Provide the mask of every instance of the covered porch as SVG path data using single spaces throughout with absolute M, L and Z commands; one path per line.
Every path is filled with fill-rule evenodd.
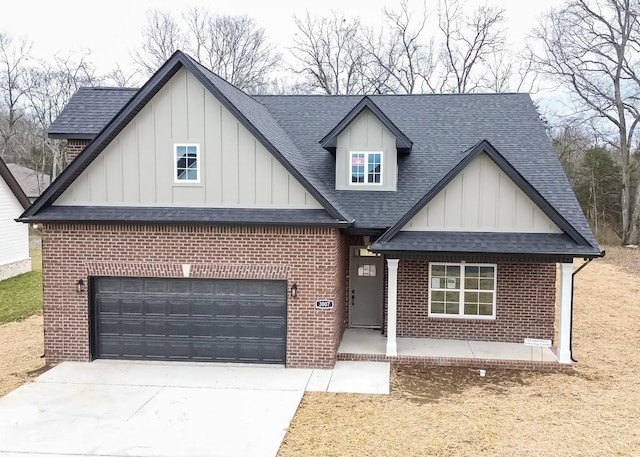
M 524 344 L 514 343 L 425 338 L 396 338 L 397 354 L 389 354 L 387 350 L 388 340 L 379 330 L 348 328 L 344 333 L 337 355 L 337 360 L 381 360 L 417 363 L 445 366 L 461 366 L 483 368 L 545 369 L 556 369 L 569 366 L 559 364 L 556 354 L 548 347 L 528 346 Z

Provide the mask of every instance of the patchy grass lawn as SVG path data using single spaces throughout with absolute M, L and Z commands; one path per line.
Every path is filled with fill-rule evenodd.
M 42 258 L 40 244 L 32 239 L 30 253 L 32 260 L 32 271 L 15 277 L 0 281 L 0 324 L 22 320 L 37 313 L 42 313 Z
M 300 456 L 521 456 L 639 456 L 640 449 L 640 250 L 608 249 L 607 257 L 592 262 L 576 276 L 573 352 L 578 361 L 573 374 L 548 374 L 527 372 L 488 370 L 486 378 L 480 378 L 474 370 L 458 368 L 426 368 L 395 366 L 392 370 L 392 393 L 388 396 L 369 396 L 307 392 L 291 424 L 279 453 L 279 457 Z

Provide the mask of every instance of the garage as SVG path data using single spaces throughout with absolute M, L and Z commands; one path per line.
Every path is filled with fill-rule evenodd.
M 212 279 L 102 277 L 91 280 L 92 304 L 91 308 L 92 332 L 91 338 L 93 358 L 232 362 L 285 364 L 286 337 L 287 281 Z

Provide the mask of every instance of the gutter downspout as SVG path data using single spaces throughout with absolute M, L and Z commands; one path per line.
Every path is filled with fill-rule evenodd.
M 574 309 L 573 304 L 574 300 L 575 278 L 578 272 L 579 272 L 591 262 L 594 258 L 593 257 L 588 259 L 576 270 L 572 274 L 571 302 L 571 319 L 569 333 L 569 350 L 571 354 L 571 360 L 574 362 L 578 362 L 573 355 L 572 344 L 573 322 L 574 321 L 573 317 Z M 602 250 L 597 258 L 601 258 L 606 255 L 606 251 Z

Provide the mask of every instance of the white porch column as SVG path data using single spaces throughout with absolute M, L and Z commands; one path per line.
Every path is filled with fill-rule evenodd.
M 388 293 L 387 316 L 387 337 L 386 356 L 391 357 L 397 356 L 396 326 L 397 326 L 397 276 L 399 259 L 387 259 L 388 273 Z
M 568 364 L 572 363 L 570 344 L 571 334 L 572 306 L 573 270 L 573 263 L 560 263 L 560 292 L 559 315 L 559 321 L 557 351 L 558 361 L 564 364 Z

